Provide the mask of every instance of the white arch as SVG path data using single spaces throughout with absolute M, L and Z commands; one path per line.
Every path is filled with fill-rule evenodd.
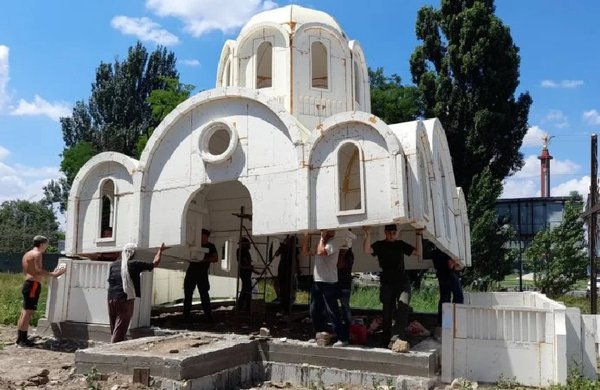
M 223 83 L 226 76 L 229 80 L 230 85 L 233 81 L 233 74 L 235 71 L 234 60 L 234 54 L 237 46 L 237 42 L 233 40 L 227 40 L 223 47 L 217 67 L 216 83 L 216 87 L 224 87 L 229 86 Z M 228 75 L 224 74 L 229 71 Z
M 134 188 L 136 188 L 136 181 L 138 169 L 138 161 L 123 154 L 116 152 L 102 152 L 88 160 L 84 166 L 80 169 L 73 182 L 69 196 L 67 212 L 67 224 L 65 250 L 67 254 L 73 254 L 77 253 L 77 243 L 79 231 L 79 201 L 81 193 L 89 177 L 101 164 L 108 163 L 115 163 L 121 165 L 128 173 Z M 137 211 L 132 210 L 130 215 L 135 216 Z M 117 183 L 113 180 L 115 187 L 115 192 L 117 189 Z M 107 177 L 100 180 L 103 182 L 111 177 Z M 137 225 L 137 221 L 132 221 L 133 224 Z
M 457 202 L 457 195 L 454 190 L 456 186 L 451 157 L 445 133 L 441 123 L 437 118 L 434 118 L 423 121 L 427 132 L 434 163 L 434 168 L 436 172 L 436 181 L 440 181 L 443 176 L 444 181 L 442 189 L 446 189 L 447 199 L 442 199 L 442 204 L 437 207 L 444 207 L 444 203 L 452 214 L 448 215 L 449 222 L 448 230 L 444 225 L 445 220 L 439 221 L 436 219 L 436 237 L 440 242 L 444 246 L 450 251 L 454 253 L 458 252 L 457 242 L 451 235 L 456 236 L 456 220 L 452 216 L 456 214 L 455 205 Z M 439 194 L 443 198 L 443 191 Z M 441 165 L 442 172 L 439 171 Z
M 360 104 L 360 111 L 371 113 L 371 102 L 368 69 L 362 48 L 359 42 L 355 40 L 351 40 L 348 45 L 351 52 L 353 65 L 352 69 L 353 79 L 353 84 L 359 82 L 360 84 L 359 88 L 361 96 L 357 97 L 355 91 L 356 87 L 353 85 L 353 94 L 355 101 Z M 358 78 L 355 73 L 354 64 L 356 64 L 359 73 Z
M 336 114 L 325 119 L 317 128 L 313 130 L 310 138 L 308 142 L 309 146 L 308 151 L 307 160 L 310 161 L 315 145 L 326 132 L 336 127 L 350 123 L 361 123 L 371 127 L 381 135 L 385 141 L 388 152 L 392 155 L 403 153 L 401 146 L 397 138 L 387 124 L 379 118 L 374 115 L 364 112 L 349 111 Z
M 364 225 L 365 220 L 376 221 L 380 223 L 407 222 L 406 182 L 404 178 L 405 166 L 405 157 L 398 140 L 389 127 L 377 117 L 361 112 L 347 112 L 334 115 L 316 128 L 310 141 L 306 144 L 308 151 L 305 161 L 309 161 L 308 168 L 309 187 L 308 192 L 309 228 L 327 228 L 354 227 Z M 337 187 L 328 183 L 333 183 L 338 162 L 336 151 L 339 144 L 354 140 L 358 142 L 360 151 L 364 156 L 369 155 L 369 159 L 360 161 L 364 165 L 364 184 L 361 190 L 365 191 L 364 201 L 360 209 L 339 211 L 334 205 L 333 197 L 337 196 Z M 356 134 L 345 137 L 337 137 L 338 132 L 352 127 L 361 128 L 361 137 Z M 382 179 L 387 183 L 382 189 L 378 189 Z M 373 142 L 361 142 L 362 137 Z M 373 130 L 364 133 L 367 128 Z
M 235 87 L 220 88 L 204 91 L 188 99 L 177 106 L 160 124 L 155 130 L 149 140 L 141 156 L 139 165 L 144 174 L 147 172 L 153 155 L 161 142 L 166 136 L 169 130 L 175 123 L 194 109 L 199 107 L 206 103 L 238 97 L 252 100 L 258 102 L 277 115 L 287 128 L 290 134 L 292 143 L 295 145 L 303 143 L 310 135 L 301 123 L 284 109 L 274 98 L 262 92 L 257 90 Z
M 460 260 L 463 266 L 472 266 L 471 251 L 470 230 L 470 226 L 468 214 L 468 210 L 464 192 L 461 187 L 457 187 L 456 190 L 458 203 L 457 224 L 457 234 L 460 240 L 459 243 Z

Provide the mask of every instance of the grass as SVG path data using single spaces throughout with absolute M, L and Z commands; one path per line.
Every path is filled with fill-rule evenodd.
M 421 312 L 437 312 L 437 306 L 439 297 L 437 283 L 434 278 L 433 283 L 425 282 L 420 290 L 412 290 L 411 305 L 414 311 Z M 365 287 L 354 286 L 352 291 L 350 303 L 352 308 L 382 310 L 382 305 L 379 298 L 379 286 Z M 265 297 L 267 303 L 276 299 L 276 295 L 275 290 L 271 281 L 260 280 L 258 287 L 261 293 L 266 285 L 266 293 Z M 296 304 L 303 305 L 308 305 L 309 299 L 309 293 L 306 291 L 297 291 Z
M 22 309 L 22 293 L 23 275 L 11 273 L 0 273 L 0 324 L 7 325 L 16 325 Z M 44 281 L 37 309 L 32 317 L 31 325 L 36 326 L 39 319 L 44 315 L 45 311 L 47 295 L 47 285 Z
M 591 309 L 590 298 L 580 297 L 575 297 L 567 295 L 563 295 L 555 299 L 557 301 L 562 302 L 565 306 L 570 307 L 576 307 L 580 309 L 582 314 L 591 314 Z M 596 313 L 600 313 L 600 305 L 597 304 L 597 308 Z

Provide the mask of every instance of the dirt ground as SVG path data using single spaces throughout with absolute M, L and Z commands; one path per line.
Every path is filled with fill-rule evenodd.
M 68 340 L 57 340 L 52 338 L 36 336 L 34 331 L 30 331 L 30 339 L 36 343 L 34 348 L 19 348 L 14 344 L 17 334 L 16 327 L 0 326 L 0 389 L 21 389 L 25 387 L 33 388 L 74 390 L 79 389 L 104 389 L 108 390 L 127 389 L 141 390 L 150 388 L 133 382 L 131 376 L 113 373 L 106 375 L 95 373 L 86 375 L 74 373 L 74 353 L 77 349 L 88 348 L 87 342 Z M 248 314 L 237 313 L 227 306 L 218 307 L 213 313 L 214 322 L 204 322 L 202 315 L 195 313 L 191 323 L 183 323 L 179 312 L 158 311 L 153 314 L 152 325 L 157 328 L 184 329 L 206 331 L 224 334 L 233 333 L 250 335 L 258 333 L 261 327 L 268 327 L 272 337 L 284 337 L 300 340 L 307 340 L 314 337 L 306 311 L 299 310 L 289 315 L 281 315 L 276 308 L 266 306 Z M 289 384 L 265 382 L 256 385 L 255 389 L 273 390 L 282 388 L 300 390 L 304 389 Z M 370 339 L 369 343 L 377 344 L 379 339 L 375 336 Z M 160 342 L 152 348 L 162 348 Z M 365 320 L 371 320 L 367 314 Z M 337 390 L 339 386 L 331 387 Z

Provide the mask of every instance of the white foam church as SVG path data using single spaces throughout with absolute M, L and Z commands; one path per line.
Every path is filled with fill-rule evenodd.
M 327 229 L 346 231 L 349 227 L 359 236 L 354 245 L 362 247 L 361 225 L 376 225 L 375 240 L 384 224 L 397 223 L 404 239 L 411 243 L 416 229 L 424 229 L 424 236 L 466 266 L 470 265 L 470 237 L 465 197 L 456 185 L 444 128 L 437 118 L 389 125 L 370 113 L 370 91 L 366 60 L 359 42 L 349 39 L 333 17 L 316 10 L 291 5 L 257 14 L 244 26 L 236 40 L 226 40 L 218 63 L 215 88 L 199 93 L 179 105 L 154 131 L 139 161 L 117 152 L 100 153 L 84 165 L 72 184 L 67 214 L 66 253 L 72 255 L 120 251 L 124 244 L 133 241 L 148 258 L 163 241 L 171 247 L 162 264 L 176 273 L 157 273 L 143 288 L 152 290 L 139 306 L 138 325 L 149 324 L 149 306 L 183 296 L 179 279 L 188 262 L 200 257 L 200 229 L 212 230 L 211 240 L 218 248 L 221 261 L 211 265 L 211 296 L 224 296 L 235 290 L 237 272 L 235 254 L 242 224 L 257 242 L 275 241 L 285 235 Z M 107 262 L 72 259 L 67 275 L 57 282 L 47 305 L 49 322 L 72 321 L 108 323 L 105 305 Z M 378 270 L 377 262 L 357 251 L 356 271 Z M 407 268 L 428 268 L 431 263 L 415 256 L 408 261 Z M 242 206 L 251 219 L 239 218 Z

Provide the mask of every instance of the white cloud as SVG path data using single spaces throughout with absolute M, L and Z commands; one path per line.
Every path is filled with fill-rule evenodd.
M 0 160 L 4 159 L 6 157 L 10 154 L 10 152 L 9 150 L 5 148 L 0 145 Z
M 523 140 L 522 147 L 542 147 L 542 140 L 544 136 L 549 134 L 538 126 L 531 126 L 528 130 Z
M 540 172 L 540 161 L 536 155 L 530 155 L 525 158 L 525 163 L 522 169 L 513 175 L 512 178 L 519 179 L 539 178 Z M 555 175 L 573 174 L 580 170 L 581 167 L 577 164 L 569 160 L 563 160 L 553 159 L 550 164 L 551 168 L 551 175 Z
M 529 179 L 519 180 L 513 178 L 509 178 L 504 181 L 503 194 L 502 192 L 501 198 L 518 198 L 535 197 L 540 195 L 539 186 L 539 182 L 537 182 L 533 179 Z
M 50 103 L 38 95 L 34 95 L 34 102 L 28 102 L 20 98 L 18 106 L 11 111 L 11 115 L 20 116 L 26 116 L 45 115 L 54 121 L 58 121 L 60 117 L 64 117 L 71 114 L 71 108 L 69 104 L 65 102 L 58 102 Z
M 111 26 L 126 35 L 132 35 L 143 41 L 147 41 L 154 42 L 161 45 L 168 46 L 176 45 L 180 43 L 179 38 L 175 35 L 164 29 L 157 23 L 146 17 L 136 18 L 119 15 L 114 17 L 111 21 Z
M 206 33 L 213 31 L 221 31 L 225 33 L 230 33 L 241 27 L 254 15 L 259 12 L 277 7 L 277 4 L 270 0 L 230 0 L 226 1 L 218 0 L 189 0 L 185 1 L 177 0 L 146 0 L 146 7 L 156 14 L 162 17 L 170 16 L 180 19 L 184 24 L 185 31 L 195 37 L 198 37 Z
M 551 196 L 568 196 L 572 191 L 576 191 L 583 196 L 584 200 L 585 200 L 589 192 L 590 182 L 590 176 L 584 176 L 579 178 L 575 178 L 551 188 Z
M 547 122 L 548 121 L 554 123 L 557 128 L 564 128 L 569 126 L 568 120 L 566 116 L 564 115 L 562 111 L 553 109 L 552 111 L 551 109 L 546 117 Z
M 182 61 L 182 64 L 186 66 L 192 67 L 196 67 L 200 65 L 200 64 L 199 60 L 195 59 L 186 59 Z
M 541 85 L 542 87 L 547 88 L 562 88 L 569 89 L 576 88 L 580 86 L 585 85 L 584 84 L 583 80 L 562 80 L 558 81 L 550 80 L 542 80 Z
M 589 124 L 590 125 L 600 125 L 600 114 L 597 110 L 593 109 L 592 110 L 586 111 L 584 112 L 582 116 L 585 122 Z
M 18 164 L 12 165 L 0 162 L 0 201 L 21 199 L 33 201 L 43 199 L 43 188 L 51 179 L 57 179 L 61 176 L 58 167 L 31 167 Z
M 503 192 L 500 198 L 510 198 L 533 197 L 540 196 L 541 192 L 540 187 L 540 162 L 536 155 L 530 155 L 525 158 L 525 163 L 522 169 L 514 175 L 506 179 L 505 178 Z M 559 160 L 555 159 L 551 161 L 551 176 L 550 184 L 564 176 L 575 174 L 581 169 L 581 166 L 569 160 Z M 573 179 L 558 186 L 551 188 L 551 195 L 556 196 L 569 195 L 569 188 L 574 188 L 571 190 L 578 190 L 574 184 L 577 179 Z
M 8 83 L 9 79 L 9 48 L 4 45 L 0 45 L 0 111 L 7 104 L 9 100 L 9 96 L 7 90 Z

